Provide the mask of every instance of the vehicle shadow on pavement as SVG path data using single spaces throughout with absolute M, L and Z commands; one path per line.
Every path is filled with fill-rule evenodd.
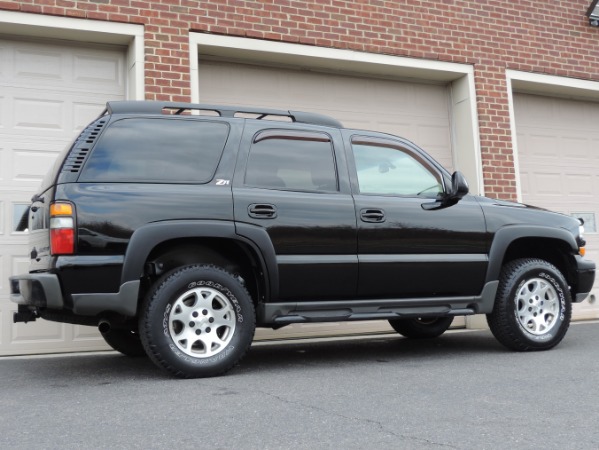
M 401 336 L 386 335 L 356 338 L 352 337 L 342 340 L 334 339 L 284 341 L 253 345 L 251 349 L 235 372 L 250 372 L 257 370 L 275 369 L 284 366 L 288 369 L 295 366 L 305 368 L 307 364 L 312 367 L 376 362 L 406 364 L 422 361 L 422 357 L 435 362 L 451 359 L 468 358 L 474 354 L 487 354 L 492 355 L 515 354 L 500 345 L 489 331 L 473 331 L 471 332 L 449 332 L 436 339 L 409 339 Z
M 157 368 L 147 357 L 128 357 L 116 352 L 108 352 L 96 353 L 92 352 L 83 354 L 72 354 L 0 359 L 0 365 L 3 369 L 0 378 L 0 385 L 7 381 L 22 383 L 40 383 L 53 388 L 67 387 L 71 384 L 90 386 L 111 384 L 116 381 L 122 381 L 138 379 L 164 379 L 164 373 Z M 9 379 L 14 376 L 14 380 Z
M 469 357 L 474 354 L 487 354 L 491 355 L 514 354 L 500 345 L 488 331 L 449 332 L 439 338 L 425 340 L 409 339 L 396 335 L 365 336 L 330 339 L 298 339 L 293 341 L 255 342 L 241 364 L 231 372 L 229 376 L 280 369 L 291 370 L 295 368 L 324 368 L 332 366 L 378 363 L 417 364 L 426 361 L 433 363 Z M 0 377 L 0 382 L 40 383 L 53 388 L 69 387 L 69 383 L 90 386 L 97 386 L 143 379 L 163 381 L 171 376 L 160 370 L 146 357 L 131 358 L 114 352 L 14 358 L 0 360 L 2 367 L 6 369 Z

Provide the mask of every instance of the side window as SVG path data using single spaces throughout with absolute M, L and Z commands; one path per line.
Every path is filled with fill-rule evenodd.
M 78 181 L 87 182 L 136 182 L 159 183 L 207 183 L 212 179 L 222 154 L 229 132 L 228 123 L 182 119 L 132 119 L 117 120 L 103 133 L 83 169 Z
M 392 146 L 363 143 L 354 141 L 352 147 L 357 173 L 360 192 L 366 194 L 437 197 L 443 190 L 441 175 L 431 168 L 416 154 L 399 146 Z
M 302 191 L 323 191 L 332 192 L 338 190 L 337 179 L 332 145 L 330 137 L 323 133 L 300 132 L 280 130 L 266 130 L 256 135 L 249 153 L 245 177 L 245 185 L 254 187 Z

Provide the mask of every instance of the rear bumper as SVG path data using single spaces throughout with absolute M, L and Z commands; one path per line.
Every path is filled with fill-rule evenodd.
M 576 270 L 577 280 L 577 292 L 573 301 L 578 303 L 583 301 L 589 294 L 594 284 L 596 267 L 595 263 L 592 261 L 584 259 L 580 256 L 576 257 L 577 266 Z
M 58 278 L 55 274 L 43 273 L 28 274 L 10 277 L 10 300 L 15 303 L 22 305 L 33 306 L 59 310 L 64 308 L 64 301 Z
M 11 301 L 20 305 L 57 310 L 71 309 L 66 307 L 66 303 L 60 285 L 58 276 L 50 273 L 33 273 L 10 277 L 11 292 L 10 297 Z M 91 293 L 71 294 L 72 304 L 72 313 L 76 315 L 87 316 L 94 316 L 101 313 L 110 312 L 127 316 L 135 316 L 137 311 L 137 301 L 140 282 L 136 280 L 124 283 L 117 293 Z

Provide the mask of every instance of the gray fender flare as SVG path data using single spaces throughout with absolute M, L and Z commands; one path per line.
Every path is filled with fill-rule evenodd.
M 161 243 L 173 239 L 207 237 L 232 239 L 248 245 L 253 249 L 259 260 L 257 263 L 261 265 L 261 269 L 265 277 L 269 297 L 278 297 L 278 270 L 274 248 L 269 236 L 263 228 L 245 224 L 236 224 L 232 222 L 212 220 L 176 220 L 150 223 L 137 229 L 132 235 L 126 251 L 121 278 L 121 284 L 140 279 L 144 271 L 144 265 L 152 249 Z
M 508 248 L 515 240 L 523 238 L 543 238 L 559 240 L 568 244 L 575 254 L 578 250 L 578 246 L 573 235 L 565 229 L 540 226 L 524 225 L 510 225 L 502 228 L 497 231 L 494 236 L 489 253 L 489 263 L 487 271 L 486 282 L 498 280 L 500 275 L 503 259 Z

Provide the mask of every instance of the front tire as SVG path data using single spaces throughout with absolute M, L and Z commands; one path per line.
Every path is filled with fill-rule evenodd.
M 255 327 L 255 318 L 254 307 L 249 294 L 238 278 L 218 267 L 203 265 L 192 265 L 172 270 L 159 279 L 146 297 L 140 317 L 139 328 L 142 342 L 147 354 L 155 364 L 178 377 L 187 378 L 195 378 L 215 376 L 227 372 L 241 360 L 250 346 L 254 335 Z
M 554 347 L 563 339 L 569 327 L 572 307 L 569 288 L 562 273 L 554 266 L 546 261 L 538 259 L 518 259 L 507 264 L 502 270 L 498 291 L 492 313 L 487 316 L 487 321 L 492 332 L 498 341 L 508 348 L 519 351 L 544 350 Z
M 401 335 L 409 338 L 418 339 L 428 339 L 435 338 L 443 334 L 450 326 L 453 320 L 453 317 L 420 317 L 422 318 L 396 319 L 389 320 L 390 325 Z

